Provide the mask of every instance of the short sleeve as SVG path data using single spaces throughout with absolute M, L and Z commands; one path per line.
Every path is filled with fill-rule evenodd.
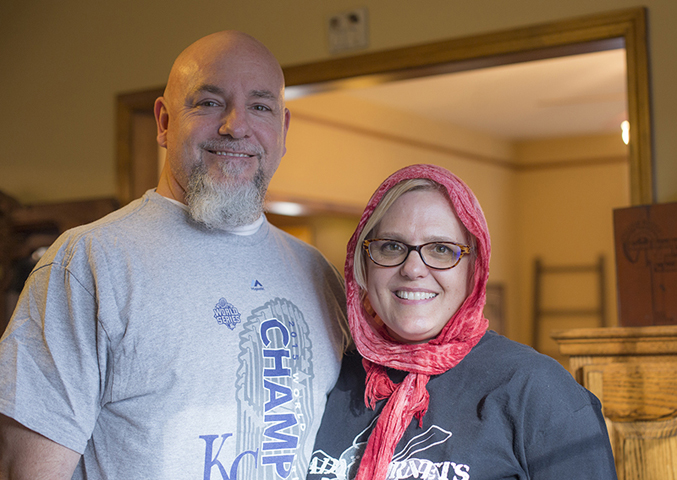
M 569 374 L 557 364 L 538 374 L 529 385 L 529 396 L 524 413 L 525 419 L 524 446 L 530 478 L 534 480 L 569 478 L 596 480 L 616 479 L 615 468 L 606 426 L 601 411 L 601 405 L 596 397 L 577 383 Z
M 97 322 L 97 306 L 93 286 L 88 285 L 63 266 L 53 263 L 37 267 L 28 280 L 7 330 L 0 343 L 0 412 L 48 438 L 82 454 L 94 427 L 100 408 L 100 398 L 103 385 L 102 376 L 105 372 L 106 347 L 99 341 L 106 336 Z

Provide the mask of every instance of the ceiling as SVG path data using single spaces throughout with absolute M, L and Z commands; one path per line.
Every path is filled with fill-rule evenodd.
M 522 140 L 620 132 L 620 123 L 627 118 L 627 98 L 625 49 L 615 49 L 466 71 L 384 83 L 364 88 L 340 90 L 340 94 L 353 96 L 364 101 L 465 127 L 508 140 Z

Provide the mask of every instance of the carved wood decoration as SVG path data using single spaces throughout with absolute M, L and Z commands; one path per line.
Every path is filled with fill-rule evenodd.
M 665 203 L 618 209 L 614 210 L 614 221 L 617 276 L 618 282 L 619 326 L 644 326 L 677 324 L 677 221 L 677 203 Z
M 677 480 L 677 326 L 652 326 L 644 327 L 582 329 L 559 332 L 553 335 L 563 354 L 570 355 L 569 369 L 578 381 L 600 399 L 610 435 L 619 480 Z

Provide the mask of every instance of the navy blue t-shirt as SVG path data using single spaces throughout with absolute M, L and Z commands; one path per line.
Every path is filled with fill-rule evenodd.
M 396 447 L 387 478 L 394 480 L 414 479 L 435 480 L 565 479 L 616 480 L 616 475 L 610 444 L 599 401 L 554 360 L 493 332 L 487 332 L 482 339 L 458 365 L 441 375 L 431 377 L 427 387 L 430 394 L 430 403 L 421 428 L 415 418 Z M 372 412 L 364 403 L 365 373 L 358 353 L 345 355 L 338 383 L 330 394 L 315 446 L 307 478 L 311 480 L 353 480 L 370 434 L 386 401 L 380 401 Z M 407 373 L 392 370 L 388 373 L 395 382 L 401 381 Z

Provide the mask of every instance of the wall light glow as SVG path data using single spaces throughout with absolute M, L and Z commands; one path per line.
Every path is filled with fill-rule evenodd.
M 630 125 L 628 121 L 626 120 L 621 123 L 622 137 L 623 142 L 627 145 L 628 145 L 629 141 L 629 135 Z
M 297 203 L 288 202 L 280 201 L 274 201 L 266 203 L 266 209 L 271 213 L 282 215 L 293 216 L 299 216 L 304 214 L 305 210 L 303 206 Z

